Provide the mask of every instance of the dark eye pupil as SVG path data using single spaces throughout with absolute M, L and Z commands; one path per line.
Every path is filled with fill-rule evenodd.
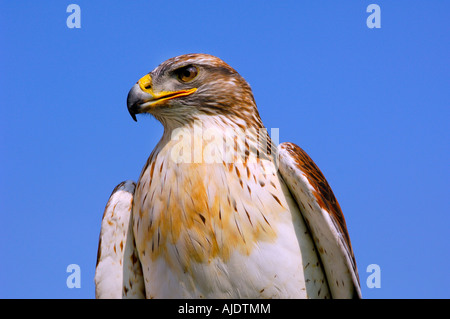
M 197 68 L 193 66 L 186 66 L 188 67 L 181 68 L 176 71 L 178 77 L 181 81 L 186 82 L 190 81 L 195 78 L 198 72 Z
M 190 77 L 191 75 L 191 71 L 187 69 L 183 71 L 183 76 L 186 77 Z

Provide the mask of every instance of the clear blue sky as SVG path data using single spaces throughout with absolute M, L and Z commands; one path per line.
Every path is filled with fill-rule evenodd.
M 151 117 L 140 117 L 136 124 L 126 110 L 126 97 L 131 86 L 142 76 L 168 58 L 185 53 L 202 52 L 219 56 L 241 73 L 251 85 L 264 123 L 268 128 L 280 128 L 280 141 L 291 141 L 305 149 L 325 174 L 343 208 L 358 264 L 364 298 L 450 298 L 449 196 L 450 44 L 449 1 L 158 1 L 11 1 L 0 2 L 0 277 L 0 297 L 31 298 L 94 298 L 94 276 L 98 236 L 103 209 L 112 190 L 123 179 L 137 179 L 148 156 L 162 134 L 162 125 Z M 366 25 L 366 6 L 375 2 L 381 7 L 381 29 L 369 29 Z M 81 289 L 66 288 L 66 266 L 73 263 L 81 266 Z M 381 266 L 381 289 L 370 289 L 366 286 L 367 268 L 371 263 Z M 81 7 L 81 29 L 68 29 L 66 8 L 72 2 Z

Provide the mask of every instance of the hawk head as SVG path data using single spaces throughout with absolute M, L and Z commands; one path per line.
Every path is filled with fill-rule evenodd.
M 217 57 L 205 54 L 188 54 L 169 59 L 139 80 L 131 89 L 128 95 L 127 102 L 128 109 L 132 117 L 136 122 L 136 113 L 149 113 L 161 122 L 165 127 L 174 123 L 183 124 L 207 116 L 223 116 L 229 120 L 233 120 L 244 128 L 262 126 L 251 89 L 247 82 L 234 69 Z

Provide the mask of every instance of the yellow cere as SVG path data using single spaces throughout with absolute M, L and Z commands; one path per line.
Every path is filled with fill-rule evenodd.
M 138 83 L 142 91 L 152 94 L 152 87 L 151 89 L 152 81 L 151 76 L 148 74 L 147 74 L 138 81 Z

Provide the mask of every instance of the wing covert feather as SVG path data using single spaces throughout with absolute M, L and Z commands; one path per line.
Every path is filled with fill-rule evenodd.
M 101 227 L 97 257 L 97 261 L 95 277 L 96 293 L 96 298 L 101 299 L 140 298 L 145 298 L 145 294 L 144 281 L 138 255 L 135 247 L 134 236 L 132 226 L 132 208 L 135 183 L 131 181 L 125 181 L 116 186 L 111 195 L 104 211 Z
M 279 157 L 279 166 L 280 172 L 290 191 L 296 200 L 305 221 L 311 232 L 325 270 L 328 282 L 333 298 L 361 298 L 361 291 L 356 263 L 345 221 L 341 208 L 324 176 L 320 170 L 307 154 L 299 147 L 292 143 L 283 143 L 278 147 Z

